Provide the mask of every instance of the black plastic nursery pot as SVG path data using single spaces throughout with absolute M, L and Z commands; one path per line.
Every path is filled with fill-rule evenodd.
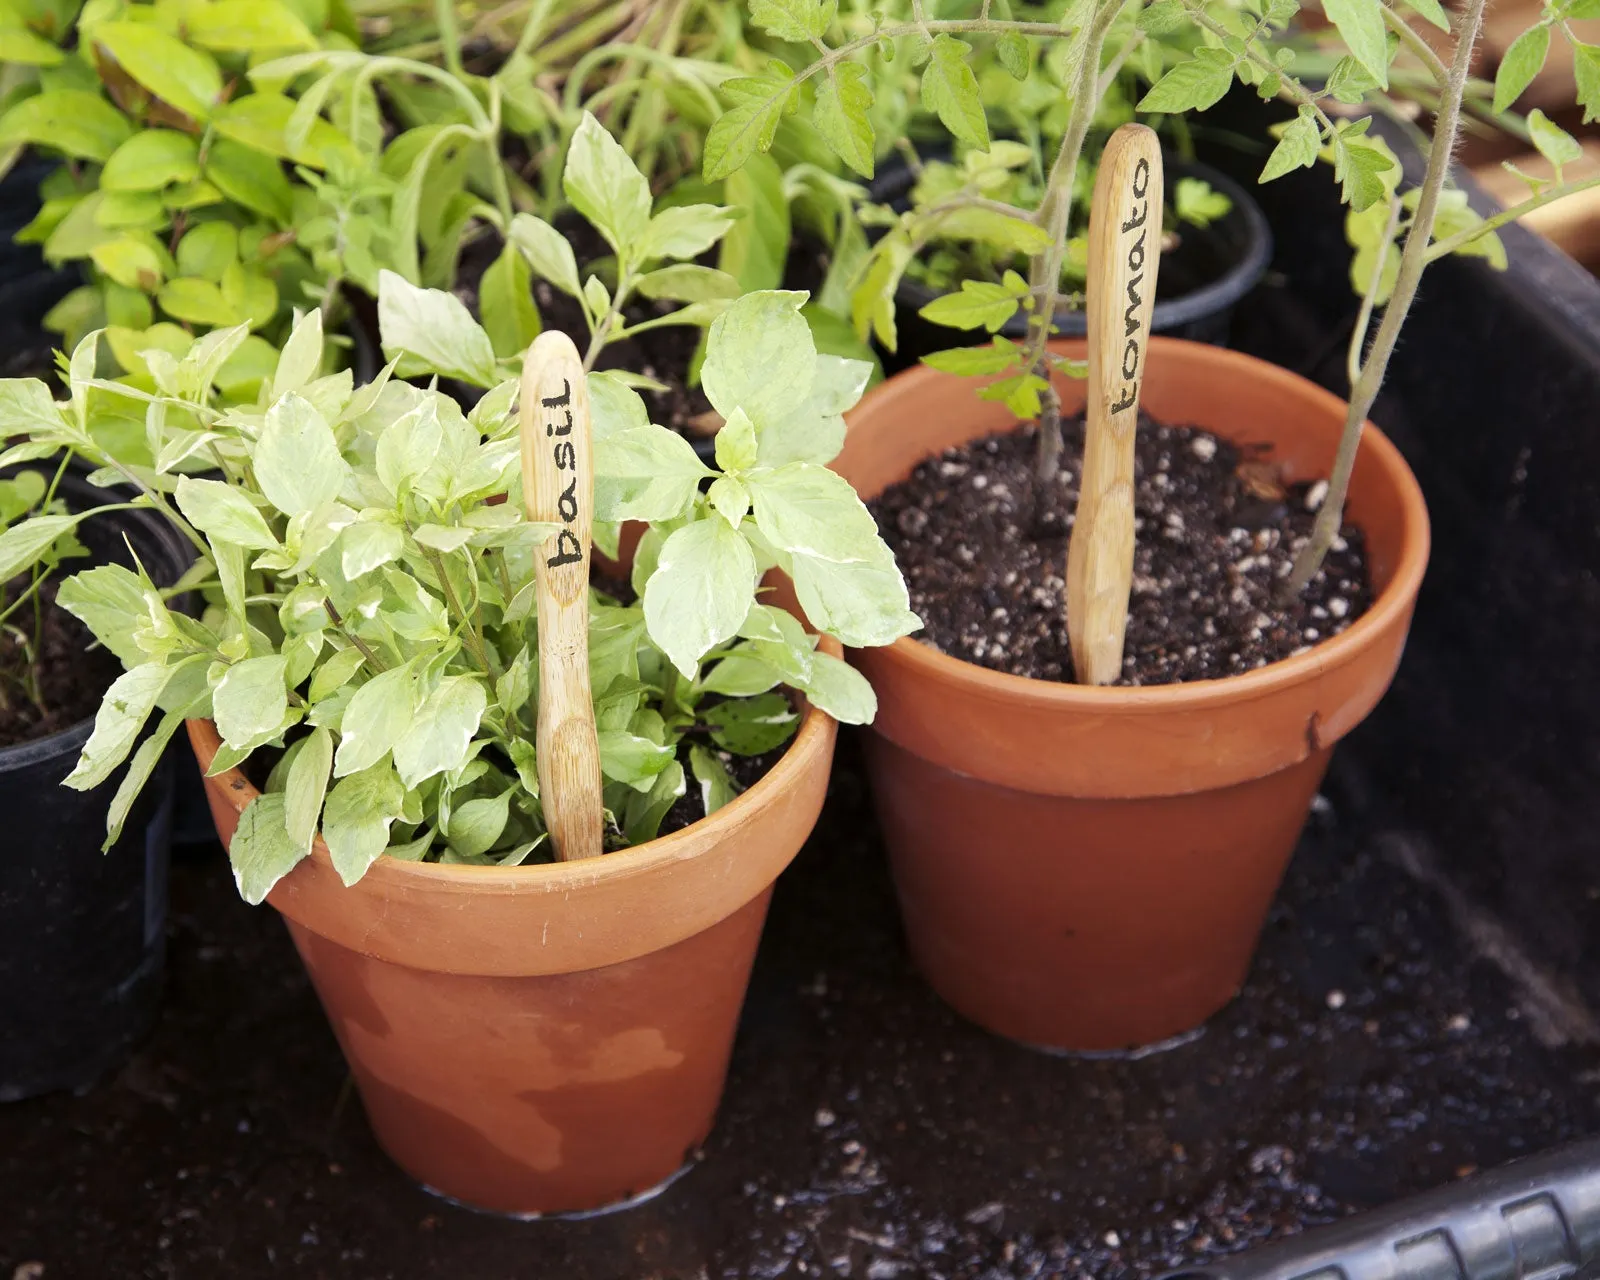
M 117 844 L 102 854 L 108 807 L 121 774 L 87 794 L 62 787 L 94 725 L 90 718 L 46 737 L 0 749 L 0 813 L 5 813 L 10 837 L 0 863 L 0 1101 L 12 1101 L 55 1090 L 86 1089 L 119 1064 L 150 1028 L 158 1009 L 162 987 L 174 765 L 170 757 L 159 766 L 129 816 Z M 78 528 L 96 563 L 141 563 L 159 586 L 175 583 L 193 557 L 165 521 L 149 512 L 123 511 L 93 518 Z M 104 503 L 107 494 L 71 472 L 60 487 L 69 504 L 79 507 Z
M 1229 199 L 1230 211 L 1204 228 L 1184 223 L 1166 227 L 1179 235 L 1178 245 L 1163 255 L 1151 328 L 1156 333 L 1220 345 L 1227 344 L 1234 307 L 1260 282 L 1273 256 L 1273 234 L 1260 206 L 1245 187 L 1226 174 L 1206 163 L 1167 157 L 1166 180 L 1169 193 L 1182 178 L 1198 178 Z M 896 293 L 897 348 L 884 362 L 891 369 L 909 367 L 931 352 L 974 343 L 974 333 L 935 324 L 919 314 L 938 294 L 921 281 L 905 278 Z M 873 200 L 903 208 L 916 179 L 904 160 L 889 161 L 871 187 Z M 1056 328 L 1062 337 L 1083 337 L 1086 321 L 1082 311 L 1063 309 L 1056 313 Z M 1026 321 L 1018 315 L 1001 328 L 1004 335 L 1019 339 L 1026 335 Z
M 76 268 L 54 268 L 45 263 L 38 245 L 14 243 L 13 236 L 32 220 L 40 209 L 39 186 L 54 168 L 56 163 L 25 154 L 0 181 L 0 376 L 35 376 L 50 367 L 53 342 L 41 325 L 47 312 L 83 279 Z

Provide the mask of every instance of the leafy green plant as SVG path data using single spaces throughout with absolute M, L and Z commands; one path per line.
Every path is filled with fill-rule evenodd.
M 1449 253 L 1473 253 L 1503 262 L 1495 228 L 1566 194 L 1599 184 L 1600 178 L 1564 181 L 1559 167 L 1577 157 L 1578 144 L 1549 120 L 1530 115 L 1531 138 L 1558 171 L 1551 183 L 1532 182 L 1529 199 L 1488 219 L 1480 217 L 1449 183 L 1451 157 L 1464 109 L 1492 116 L 1508 109 L 1537 72 L 1554 37 L 1570 41 L 1577 70 L 1577 99 L 1587 119 L 1600 118 L 1600 48 L 1577 40 L 1569 21 L 1590 12 L 1591 0 L 1552 0 L 1503 63 L 1489 104 L 1469 72 L 1487 0 L 1467 0 L 1453 19 L 1433 0 L 1343 0 L 1326 8 L 1345 49 L 1320 82 L 1294 75 L 1300 54 L 1285 32 L 1299 9 L 1294 0 L 1084 0 L 1053 21 L 997 16 L 986 0 L 974 16 L 938 17 L 914 0 L 908 20 L 880 20 L 864 33 L 838 30 L 836 0 L 751 0 L 751 20 L 779 39 L 806 45 L 817 54 L 798 70 L 778 63 L 722 86 L 727 109 L 708 133 L 704 163 L 709 178 L 732 172 L 769 144 L 786 113 L 805 110 L 834 151 L 859 172 L 870 173 L 875 152 L 871 58 L 907 57 L 920 70 L 920 98 L 956 141 L 983 153 L 992 143 L 969 36 L 982 40 L 1001 64 L 1023 80 L 1029 70 L 1028 40 L 1041 38 L 1057 44 L 1066 119 L 1038 208 L 1025 212 L 964 187 L 931 208 L 958 219 L 993 217 L 1031 245 L 1029 271 L 964 289 L 966 327 L 996 329 L 1019 311 L 1029 318 L 1024 343 L 996 336 L 990 346 L 942 353 L 929 361 L 952 371 L 992 378 L 981 392 L 1040 422 L 1040 475 L 1052 475 L 1060 447 L 1058 399 L 1049 374 L 1072 367 L 1047 348 L 1058 301 L 1081 159 L 1108 73 L 1150 35 L 1181 51 L 1136 105 L 1143 114 L 1176 115 L 1212 107 L 1238 82 L 1295 105 L 1260 176 L 1264 182 L 1327 159 L 1349 208 L 1363 308 L 1350 346 L 1351 393 L 1345 431 L 1315 528 L 1289 580 L 1296 592 L 1314 575 L 1338 531 L 1359 438 L 1426 264 Z M 1387 103 L 1390 92 L 1415 92 L 1435 109 L 1425 175 L 1415 191 L 1402 192 L 1400 166 L 1390 148 L 1369 132 L 1371 120 L 1335 108 L 1364 102 Z M 864 277 L 855 319 L 893 342 L 893 291 L 910 260 L 910 243 L 885 236 Z M 1452 33 L 1456 49 L 1448 65 L 1409 24 L 1414 16 Z M 1368 343 L 1371 318 L 1381 307 L 1382 318 Z
M 108 327 L 107 342 L 124 370 L 144 375 L 141 348 L 183 346 L 188 336 L 178 327 L 247 324 L 270 334 L 325 270 L 333 237 L 318 241 L 316 222 L 354 216 L 370 206 L 375 194 L 349 179 L 351 154 L 341 134 L 325 121 L 291 132 L 296 104 L 273 87 L 250 93 L 245 68 L 249 58 L 349 41 L 354 30 L 346 10 L 280 0 L 214 0 L 188 7 L 96 1 L 82 8 L 55 0 L 7 0 L 1 12 L 13 80 L 0 123 L 0 149 L 7 167 L 25 145 L 62 156 L 65 163 L 44 183 L 42 212 L 17 239 L 41 244 L 48 261 L 86 263 L 94 282 L 71 294 L 54 310 L 49 323 L 73 342 L 90 328 Z M 243 345 L 224 377 L 225 385 L 250 385 L 272 353 L 266 340 Z M 292 183 L 283 161 L 292 161 L 309 180 Z
M 223 405 L 215 378 L 247 336 L 246 325 L 215 331 L 152 363 L 153 391 L 94 377 L 98 332 L 72 353 L 67 401 L 55 403 L 38 380 L 0 380 L 0 426 L 28 450 L 68 450 L 130 487 L 192 542 L 204 560 L 188 580 L 208 601 L 198 621 L 172 611 L 141 571 L 103 565 L 64 580 L 58 597 L 123 663 L 68 786 L 92 788 L 130 761 L 110 810 L 112 838 L 171 736 L 188 717 L 212 717 L 224 742 L 212 770 L 256 762 L 265 793 L 246 810 L 229 852 L 242 894 L 255 903 L 306 854 L 319 827 L 341 876 L 353 883 L 378 856 L 509 866 L 540 857 L 545 838 L 535 756 L 537 690 L 534 558 L 554 529 L 523 517 L 514 379 L 500 379 L 489 337 L 454 296 L 385 275 L 379 285 L 385 344 L 397 357 L 372 384 L 355 388 L 348 371 L 323 375 L 320 313 L 302 317 L 252 405 Z M 762 595 L 762 574 L 782 569 L 817 627 L 851 645 L 884 644 L 916 627 L 904 586 L 868 512 L 843 480 L 824 467 L 843 441 L 843 417 L 866 383 L 866 365 L 816 353 L 799 310 L 806 295 L 764 292 L 739 299 L 710 326 L 704 385 L 727 422 L 712 469 L 676 433 L 650 424 L 641 399 L 614 373 L 590 374 L 599 518 L 650 522 L 633 568 L 634 602 L 592 593 L 590 660 L 612 847 L 649 840 L 694 777 L 708 812 L 736 793 L 718 751 L 757 755 L 783 744 L 797 724 L 785 685 L 845 722 L 870 721 L 876 704 L 865 681 Z M 476 381 L 488 391 L 468 415 L 449 397 L 392 376 L 399 365 Z M 31 516 L 0 537 L 13 573 L 60 531 L 52 516 Z M 113 400 L 140 408 L 149 438 L 133 450 L 99 422 Z M 607 226 L 634 204 L 610 187 L 592 211 Z
M 502 101 L 494 81 L 482 99 L 467 81 L 429 64 L 362 53 L 348 9 L 309 0 L 209 0 L 186 6 L 94 0 L 79 14 L 7 0 L 9 27 L 33 65 L 0 118 L 0 144 L 12 158 L 24 145 L 63 155 L 65 162 L 45 183 L 43 210 L 18 239 L 40 243 L 48 261 L 86 263 L 92 282 L 66 297 L 47 321 L 74 346 L 85 332 L 103 327 L 107 352 L 136 385 L 151 388 L 148 352 L 182 353 L 195 333 L 245 323 L 253 331 L 218 376 L 227 396 L 253 399 L 297 310 L 319 306 L 331 337 L 343 315 L 343 288 L 375 292 L 379 272 L 390 268 L 417 282 L 449 284 L 463 238 L 480 221 L 505 229 L 514 210 L 499 153 Z M 385 102 L 406 103 L 411 127 L 390 131 L 385 123 Z
M 904 274 L 943 296 L 923 308 L 924 317 L 945 325 L 975 305 L 989 315 L 997 298 L 1011 296 L 988 289 L 962 291 L 964 284 L 1004 284 L 1006 273 L 1026 269 L 1026 257 L 1041 246 L 1032 225 L 998 213 L 1001 204 L 1023 213 L 1038 206 L 1043 194 L 1034 150 L 1020 143 L 995 139 L 986 151 L 967 150 L 959 164 L 937 159 L 919 163 L 907 210 L 900 214 L 880 209 L 864 216 L 889 228 L 888 235 L 910 243 L 910 256 Z M 1164 224 L 1171 229 L 1186 225 L 1196 231 L 1225 216 L 1233 206 L 1227 197 L 1199 178 L 1184 177 L 1173 185 Z M 1062 288 L 1080 294 L 1087 265 L 1087 233 L 1080 232 L 1069 239 L 1062 264 Z M 1075 192 L 1075 209 L 1083 225 L 1089 191 L 1080 184 Z M 975 207 L 952 203 L 968 195 L 994 202 L 993 206 Z M 869 294 L 861 299 L 860 312 L 867 315 L 877 296 Z M 876 252 L 893 256 L 899 250 L 893 244 L 880 246 Z M 870 265 L 862 274 L 872 276 Z
M 695 262 L 727 235 L 735 220 L 731 210 L 709 203 L 655 204 L 645 174 L 592 114 L 584 113 L 571 141 L 561 173 L 562 188 L 573 209 L 587 221 L 613 251 L 605 260 L 579 267 L 570 240 L 548 222 L 530 213 L 517 213 L 510 223 L 508 248 L 495 269 L 510 260 L 503 281 L 487 281 L 481 295 L 484 320 L 499 348 L 512 355 L 523 350 L 539 328 L 537 313 L 529 314 L 529 270 L 573 299 L 581 310 L 588 340 L 580 342 L 586 369 L 591 369 L 606 344 L 668 325 L 708 325 L 740 291 L 739 283 L 730 273 Z M 629 319 L 639 303 L 682 303 L 678 308 L 641 319 Z

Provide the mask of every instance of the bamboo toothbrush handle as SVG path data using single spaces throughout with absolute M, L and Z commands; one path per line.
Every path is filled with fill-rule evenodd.
M 1161 245 L 1164 190 L 1162 160 L 1157 135 L 1144 125 L 1126 124 L 1114 132 L 1102 155 L 1091 204 L 1086 295 L 1088 377 L 1086 436 L 1079 500 L 1068 549 L 1066 610 L 1069 637 L 1078 681 L 1098 685 L 1111 684 L 1120 676 L 1134 561 L 1134 457 L 1140 386 L 1144 376 Z
M 603 830 L 602 780 L 588 665 L 588 598 L 593 481 L 589 402 L 581 359 L 572 341 L 562 333 L 547 330 L 537 338 L 525 357 L 520 386 L 521 459 L 525 507 L 530 520 L 558 523 L 562 528 L 535 551 L 539 677 L 537 767 L 543 810 L 558 861 L 601 855 Z

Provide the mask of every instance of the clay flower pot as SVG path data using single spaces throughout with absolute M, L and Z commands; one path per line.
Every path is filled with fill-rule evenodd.
M 638 848 L 569 863 L 498 869 L 379 859 L 354 887 L 343 886 L 322 843 L 274 888 L 268 901 L 283 915 L 350 1066 L 377 1139 L 394 1160 L 429 1189 L 474 1207 L 521 1216 L 580 1211 L 640 1198 L 674 1176 L 709 1133 L 721 1095 L 739 1012 L 774 881 L 809 836 L 824 798 L 836 732 L 835 721 L 812 707 L 785 755 L 766 776 L 711 817 Z M 236 769 L 205 780 L 216 827 L 225 844 L 257 789 Z M 189 735 L 204 769 L 220 744 L 212 721 L 190 721 Z
M 1396 448 L 1368 424 L 1355 470 L 1347 516 L 1365 531 L 1377 600 L 1351 628 L 1304 654 L 1237 677 L 1152 688 L 1086 687 L 1018 678 L 959 661 L 913 639 L 850 655 L 877 690 L 880 708 L 868 742 L 867 763 L 914 958 L 932 985 L 957 1010 L 991 1030 L 1028 1044 L 1080 1051 L 1114 1050 L 1160 1042 L 1197 1026 L 1235 995 L 1335 744 L 1366 717 L 1386 691 L 1401 655 L 1428 554 L 1428 519 L 1419 487 Z M 1290 481 L 1327 475 L 1346 410 L 1336 397 L 1291 373 L 1238 353 L 1178 340 L 1153 338 L 1141 403 L 1153 417 L 1268 446 Z M 1005 406 L 979 400 L 968 381 L 923 367 L 899 374 L 870 393 L 851 415 L 848 442 L 833 466 L 867 498 L 906 477 L 920 460 L 1015 424 Z M 1065 412 L 1082 408 L 1084 383 L 1061 381 Z M 1081 341 L 1057 346 L 1081 357 Z

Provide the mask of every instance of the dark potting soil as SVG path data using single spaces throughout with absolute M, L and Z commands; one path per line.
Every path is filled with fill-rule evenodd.
M 97 645 L 91 633 L 78 620 L 55 604 L 55 586 L 48 583 L 40 592 L 41 629 L 34 671 L 40 703 L 34 703 L 11 673 L 25 667 L 29 658 L 22 638 L 8 627 L 0 633 L 0 725 L 0 748 L 49 736 L 94 716 L 107 689 L 123 671 L 114 654 Z M 33 613 L 26 605 L 11 619 L 32 643 Z M 27 581 L 21 577 L 5 593 L 8 602 Z
M 708 816 L 699 783 L 691 768 L 687 742 L 680 751 L 680 759 L 688 784 L 687 789 L 664 817 L 658 835 L 666 835 L 686 828 Z M 755 756 L 743 756 L 718 749 L 716 753 L 726 767 L 738 793 L 746 791 L 768 773 L 784 755 L 793 741 L 792 737 L 788 742 L 768 752 Z
M 1292 656 L 1344 630 L 1370 606 L 1372 595 L 1361 531 L 1346 525 L 1320 572 L 1298 599 L 1285 603 L 1276 595 L 1311 527 L 1326 484 L 1285 484 L 1270 462 L 1198 428 L 1166 426 L 1141 417 L 1136 448 L 1134 574 L 1121 685 L 1154 685 L 1235 675 Z M 913 608 L 925 622 L 919 638 L 951 656 L 1014 675 L 1060 682 L 1075 678 L 1064 616 L 1066 546 L 1077 501 L 1083 444 L 1082 416 L 1063 423 L 1064 447 L 1056 483 L 1041 496 L 1034 492 L 1035 425 L 984 438 L 920 463 L 911 476 L 869 504 L 907 579 Z

